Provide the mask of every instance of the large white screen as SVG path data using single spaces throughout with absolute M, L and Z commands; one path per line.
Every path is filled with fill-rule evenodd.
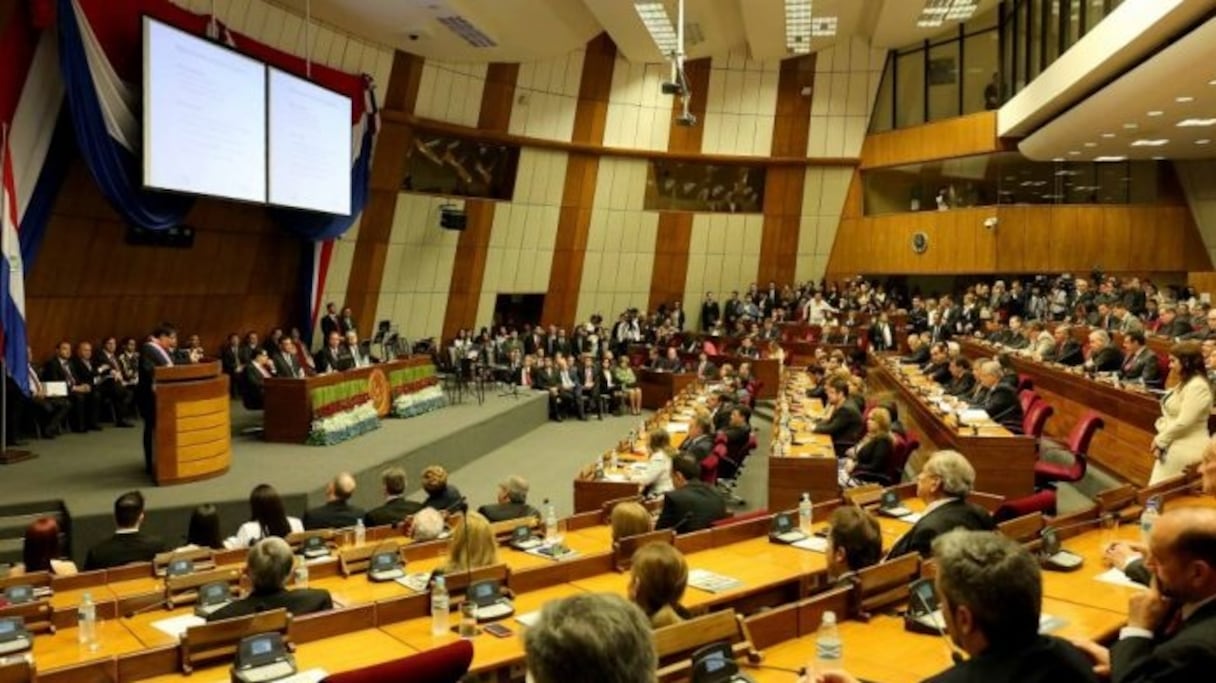
M 266 201 L 265 66 L 258 61 L 146 17 L 143 26 L 144 56 L 144 184 L 152 188 L 210 195 L 239 200 L 262 203 Z
M 268 158 L 269 202 L 273 204 L 343 215 L 350 214 L 352 110 L 349 98 L 282 71 L 269 68 L 269 154 Z

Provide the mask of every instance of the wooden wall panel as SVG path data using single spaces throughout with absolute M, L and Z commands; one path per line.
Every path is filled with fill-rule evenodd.
M 767 173 L 764 206 L 764 219 L 757 276 L 759 282 L 789 283 L 795 281 L 801 224 L 803 196 L 806 174 L 806 167 L 770 167 Z M 814 88 L 816 57 L 812 55 L 783 61 L 779 73 L 771 152 L 773 156 L 793 156 L 805 151 L 808 143 Z M 811 98 L 802 94 L 804 88 L 810 88 Z
M 60 339 L 100 341 L 105 335 L 144 337 L 155 323 L 174 321 L 183 336 L 198 333 L 209 350 L 217 348 L 228 333 L 255 330 L 264 335 L 272 327 L 292 325 L 298 308 L 302 243 L 283 232 L 262 207 L 199 198 L 185 222 L 196 230 L 194 246 L 189 249 L 129 246 L 125 241 L 126 226 L 105 200 L 82 161 L 75 160 L 54 206 L 42 248 L 26 279 L 28 339 L 36 360 L 48 357 Z
M 573 326 L 576 314 L 599 165 L 599 155 L 571 153 L 568 160 L 551 269 L 542 318 L 543 323 L 568 327 Z M 572 142 L 596 145 L 602 145 L 617 49 L 607 34 L 602 33 L 588 43 L 582 70 L 572 138 Z
M 478 199 L 466 201 L 467 228 L 459 236 L 442 332 L 444 339 L 452 339 L 461 328 L 475 328 L 485 272 L 486 260 L 494 221 L 495 201 Z M 519 69 L 518 63 L 491 63 L 487 68 L 485 86 L 481 101 L 478 123 L 478 129 L 496 132 L 506 132 L 509 127 Z
M 407 152 L 413 143 L 414 131 L 398 117 L 384 116 L 378 135 L 369 184 L 369 195 L 360 223 L 347 290 L 347 302 L 364 338 L 372 334 L 381 289 L 385 262 L 390 241 L 398 193 L 404 180 Z M 397 50 L 394 56 L 393 66 L 384 102 L 384 111 L 410 115 L 417 101 L 424 58 Z
M 1202 271 L 1211 269 L 1206 252 L 1194 247 L 1198 232 L 1185 206 L 1049 206 L 984 207 L 943 212 L 923 212 L 842 219 L 827 270 L 832 277 L 855 274 L 939 274 L 1073 272 L 1088 272 L 1096 266 L 1108 272 L 1164 272 Z M 914 233 L 923 231 L 930 239 L 928 252 L 919 256 L 910 249 Z M 995 230 L 984 228 L 984 220 L 995 215 L 1000 223 Z
M 1187 283 L 1189 286 L 1194 287 L 1196 291 L 1201 293 L 1205 292 L 1216 296 L 1216 271 L 1188 272 Z
M 866 136 L 862 151 L 861 165 L 863 169 L 988 153 L 1014 148 L 1011 143 L 1004 143 L 996 137 L 996 111 L 990 111 Z

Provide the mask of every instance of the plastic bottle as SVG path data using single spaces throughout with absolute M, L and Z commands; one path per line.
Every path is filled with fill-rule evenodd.
M 809 536 L 812 532 L 813 515 L 812 510 L 812 503 L 809 492 L 804 492 L 800 500 L 798 508 L 799 518 L 799 527 L 801 532 Z
M 89 592 L 85 592 L 78 608 L 78 643 L 92 651 L 98 648 L 96 616 L 96 607 Z
M 300 561 L 295 570 L 295 588 L 300 589 L 308 588 L 309 576 L 309 569 L 306 562 Z
M 551 542 L 557 540 L 558 530 L 558 520 L 554 505 L 546 498 L 544 502 L 545 510 L 545 539 Z
M 1141 542 L 1147 546 L 1154 525 L 1157 519 L 1160 515 L 1158 500 L 1154 497 L 1149 499 L 1146 503 L 1143 511 L 1139 519 Z
M 365 543 L 366 535 L 366 529 L 362 520 L 363 519 L 358 519 L 355 526 L 355 542 L 356 546 L 361 546 Z
M 443 575 L 436 575 L 433 579 L 431 598 L 432 634 L 436 636 L 447 635 L 449 627 L 449 614 L 450 600 Z
M 821 624 L 816 636 L 815 672 L 820 673 L 834 669 L 838 669 L 842 666 L 843 649 L 836 620 L 836 614 L 832 611 L 825 611 L 822 618 Z

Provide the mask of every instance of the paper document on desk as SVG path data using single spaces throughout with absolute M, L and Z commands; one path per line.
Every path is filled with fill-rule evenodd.
M 914 526 L 923 516 L 923 514 L 918 512 L 911 512 L 909 514 L 894 518 L 897 521 L 907 523 Z
M 827 548 L 827 538 L 815 536 L 812 536 L 796 542 L 789 544 L 794 547 L 815 552 L 825 553 Z
M 1063 618 L 1043 613 L 1040 615 L 1039 634 L 1048 634 L 1059 630 L 1069 623 Z
M 668 422 L 664 427 L 669 434 L 688 433 L 690 424 L 687 422 Z
M 534 611 L 518 615 L 514 618 L 517 622 L 527 627 L 532 627 L 539 621 L 540 615 L 540 610 Z
M 275 683 L 319 683 L 327 678 L 328 674 L 326 670 L 319 668 L 315 668 L 299 672 L 285 678 L 278 679 Z
M 1128 578 L 1124 572 L 1117 568 L 1112 567 L 1108 570 L 1094 577 L 1096 580 L 1111 584 L 1134 588 L 1145 589 L 1146 587 Z
M 162 632 L 180 641 L 182 636 L 188 628 L 206 623 L 205 619 L 191 614 L 167 618 L 152 623 L 153 627 Z
M 961 420 L 966 423 L 971 424 L 990 421 L 990 417 L 986 411 L 981 409 L 968 409 L 961 412 L 960 417 Z
M 700 569 L 693 569 L 688 572 L 688 585 L 698 589 L 713 593 L 718 593 L 737 588 L 742 586 L 742 582 L 736 579 Z

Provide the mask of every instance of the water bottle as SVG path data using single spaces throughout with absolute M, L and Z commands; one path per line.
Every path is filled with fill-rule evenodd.
M 295 570 L 295 577 L 294 581 L 296 589 L 304 589 L 308 588 L 309 576 L 309 569 L 305 561 L 300 561 Z
M 89 592 L 85 592 L 78 608 L 78 643 L 91 651 L 98 649 L 96 614 L 96 607 Z
M 365 544 L 366 529 L 361 518 L 357 520 L 355 527 L 355 542 L 356 546 L 361 546 Z
M 835 612 L 829 610 L 823 613 L 821 624 L 816 636 L 815 672 L 822 673 L 829 670 L 842 668 L 842 644 L 837 625 Z
M 545 508 L 545 537 L 546 541 L 552 542 L 556 541 L 558 534 L 558 519 L 554 507 L 547 498 L 544 502 Z
M 619 470 L 619 455 L 616 449 L 613 449 L 610 456 L 610 468 L 614 471 Z
M 812 524 L 813 520 L 812 507 L 812 503 L 809 492 L 804 492 L 798 505 L 799 523 L 800 531 L 808 536 L 812 534 Z
M 1154 525 L 1157 519 L 1160 515 L 1158 498 L 1154 497 L 1148 500 L 1145 504 L 1144 509 L 1139 519 L 1141 542 L 1147 546 Z
M 433 579 L 433 584 L 431 594 L 431 606 L 432 626 L 431 631 L 434 636 L 442 636 L 448 634 L 449 624 L 449 595 L 447 591 L 444 576 L 436 575 Z

